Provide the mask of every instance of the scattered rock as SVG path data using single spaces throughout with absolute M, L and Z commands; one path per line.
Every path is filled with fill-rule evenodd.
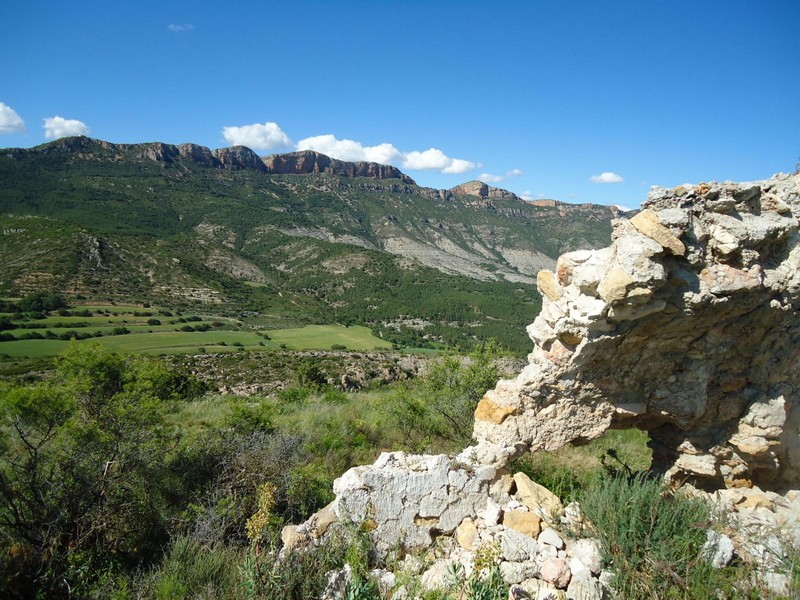
M 539 551 L 539 545 L 537 541 L 529 536 L 512 529 L 503 531 L 501 539 L 501 546 L 502 556 L 506 561 L 515 562 L 531 561 Z
M 566 589 L 571 579 L 571 573 L 569 568 L 564 560 L 559 558 L 552 558 L 545 561 L 542 565 L 540 571 L 540 576 L 545 582 L 550 583 L 561 589 Z
M 459 545 L 466 550 L 470 551 L 473 550 L 478 539 L 478 531 L 471 517 L 466 517 L 456 530 L 456 539 Z
M 715 568 L 722 568 L 726 566 L 731 562 L 734 552 L 734 548 L 732 540 L 726 535 L 710 529 L 707 533 L 707 540 L 700 551 Z
M 554 547 L 558 550 L 562 550 L 565 546 L 563 539 L 558 534 L 554 529 L 550 528 L 543 529 L 538 537 L 538 541 L 543 544 L 547 544 Z
M 503 526 L 534 538 L 538 536 L 541 530 L 541 518 L 532 512 L 517 510 L 503 512 Z
M 546 521 L 552 521 L 553 517 L 559 517 L 563 512 L 563 506 L 559 498 L 548 489 L 532 481 L 528 476 L 523 473 L 515 473 L 514 478 L 517 489 L 516 493 L 522 503 L 533 512 L 541 517 Z

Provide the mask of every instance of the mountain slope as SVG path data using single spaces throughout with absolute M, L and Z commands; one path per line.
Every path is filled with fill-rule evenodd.
M 54 289 L 77 295 L 115 299 L 152 299 L 159 302 L 215 305 L 221 310 L 258 311 L 265 323 L 355 322 L 368 324 L 392 337 L 432 335 L 447 340 L 498 337 L 519 348 L 528 345 L 521 328 L 535 315 L 539 299 L 532 284 L 538 268 L 551 265 L 563 250 L 607 244 L 613 212 L 608 207 L 565 205 L 537 206 L 517 199 L 464 194 L 470 190 L 436 190 L 420 187 L 392 166 L 336 161 L 312 152 L 261 158 L 243 146 L 213 151 L 197 145 L 140 144 L 123 145 L 82 138 L 67 138 L 31 149 L 0 150 L 0 261 L 6 266 L 0 273 L 0 294 L 16 295 L 37 289 Z

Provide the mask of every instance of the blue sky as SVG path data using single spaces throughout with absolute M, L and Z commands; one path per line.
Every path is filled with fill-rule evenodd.
M 214 148 L 247 142 L 261 155 L 308 147 L 346 158 L 379 158 L 396 164 L 423 185 L 443 188 L 483 176 L 493 184 L 530 197 L 637 206 L 651 185 L 673 186 L 685 182 L 758 179 L 793 169 L 800 155 L 800 1 L 654 2 L 377 2 L 148 2 L 29 2 L 5 3 L 0 24 L 0 146 L 34 146 L 60 135 L 83 132 L 113 142 L 194 142 Z

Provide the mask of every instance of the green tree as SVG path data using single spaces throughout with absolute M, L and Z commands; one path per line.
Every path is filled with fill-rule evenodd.
M 25 596 L 35 592 L 49 596 L 78 594 L 104 572 L 157 555 L 167 532 L 162 521 L 163 489 L 159 484 L 173 436 L 163 417 L 165 401 L 179 396 L 174 375 L 160 362 L 110 353 L 98 345 L 80 346 L 73 344 L 59 360 L 55 376 L 41 384 L 0 389 L 0 537 L 5 555 L 14 557 L 8 571 L 17 573 L 10 588 Z
M 67 305 L 63 297 L 59 294 L 52 292 L 44 292 L 40 291 L 28 295 L 18 302 L 19 308 L 24 312 L 32 312 L 51 311 L 66 307 Z
M 443 423 L 442 436 L 460 444 L 468 443 L 471 438 L 474 413 L 477 404 L 486 391 L 494 387 L 499 376 L 497 367 L 494 362 L 500 353 L 495 343 L 490 342 L 479 347 L 467 356 L 466 360 L 456 355 L 448 355 L 434 365 L 426 376 L 423 391 L 427 404 Z

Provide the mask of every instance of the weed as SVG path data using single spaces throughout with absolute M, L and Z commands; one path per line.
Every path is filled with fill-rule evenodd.
M 601 541 L 605 555 L 615 573 L 613 585 L 621 597 L 634 599 L 659 597 L 672 598 L 695 598 L 716 596 L 718 591 L 732 592 L 732 584 L 725 570 L 715 570 L 701 554 L 710 518 L 710 507 L 700 499 L 688 497 L 679 491 L 672 492 L 659 480 L 649 480 L 642 476 L 631 477 L 600 476 L 591 487 L 584 488 L 580 498 L 583 510 Z

